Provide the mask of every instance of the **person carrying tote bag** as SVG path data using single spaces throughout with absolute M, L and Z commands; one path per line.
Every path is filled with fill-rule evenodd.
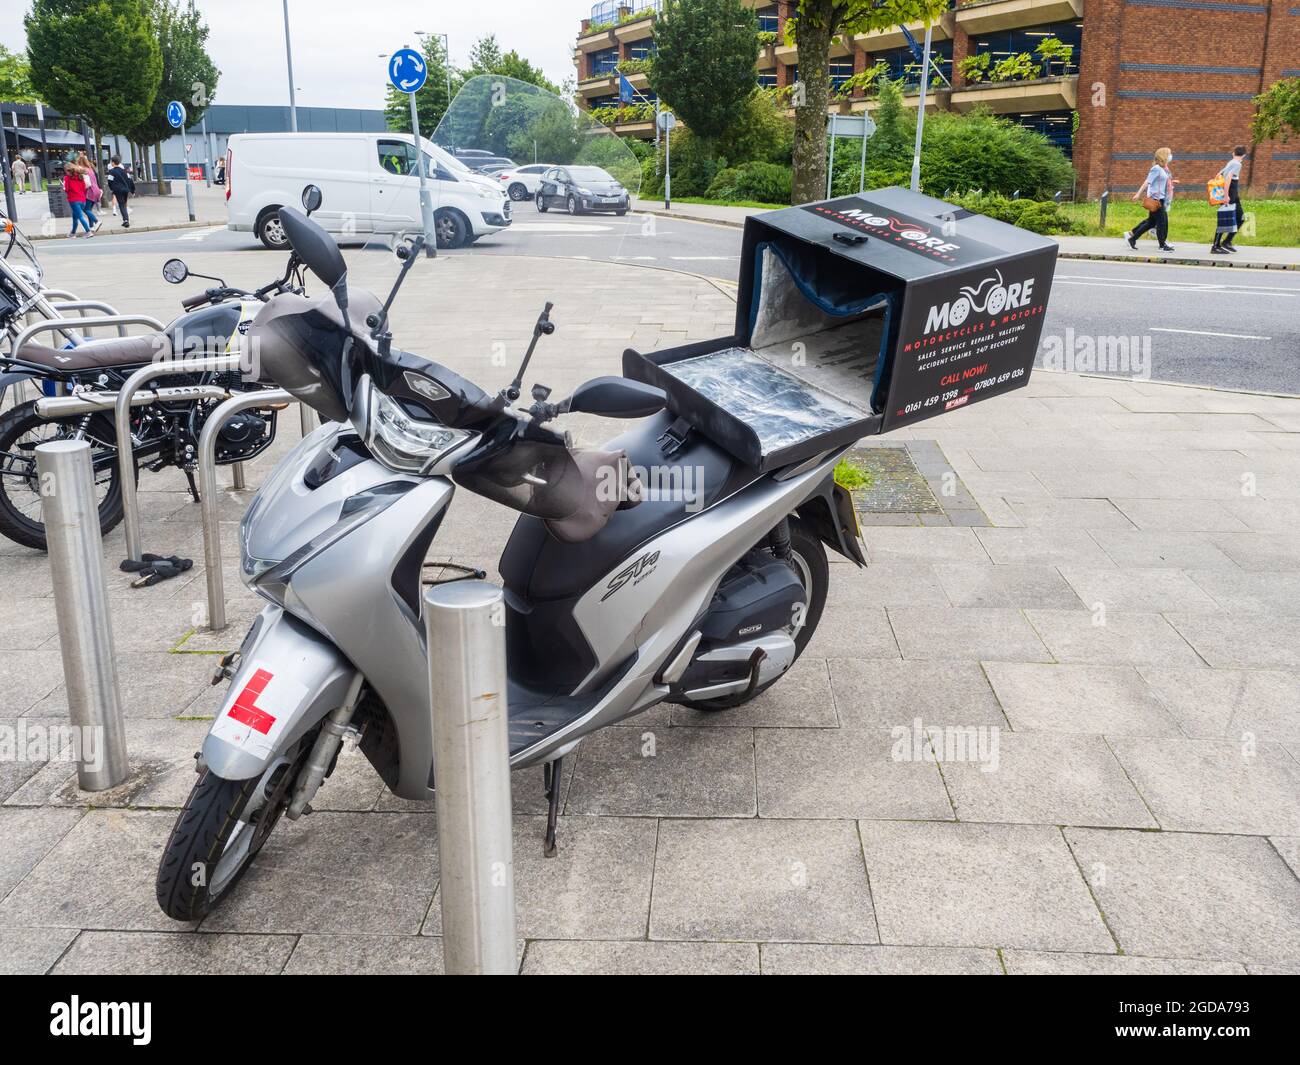
M 1154 228 L 1160 251 L 1171 252 L 1175 250 L 1168 242 L 1168 210 L 1173 198 L 1173 187 L 1177 183 L 1168 167 L 1173 157 L 1171 148 L 1161 146 L 1154 154 L 1154 162 L 1145 180 L 1132 198 L 1136 201 L 1141 200 L 1143 208 L 1148 211 L 1148 217 L 1123 236 L 1132 250 L 1137 250 L 1136 239 Z

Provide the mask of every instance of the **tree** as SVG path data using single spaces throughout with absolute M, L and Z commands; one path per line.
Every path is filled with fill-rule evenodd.
M 442 37 L 424 37 L 421 50 L 426 63 L 427 77 L 425 85 L 415 94 L 418 118 L 422 137 L 432 138 L 434 132 L 449 106 L 448 85 L 449 62 Z M 388 128 L 400 132 L 411 133 L 410 105 L 407 94 L 390 85 L 386 94 L 385 117 Z M 463 82 L 464 77 L 451 68 L 451 77 L 455 87 Z
M 220 73 L 206 51 L 209 30 L 193 0 L 148 0 L 148 18 L 159 45 L 162 62 L 162 75 L 149 107 L 143 118 L 126 132 L 136 141 L 146 146 L 154 145 L 156 170 L 161 179 L 161 143 L 175 133 L 166 118 L 166 106 L 172 100 L 181 100 L 187 108 L 187 122 L 191 128 L 198 123 L 214 97 Z
M 546 78 L 543 72 L 513 50 L 503 54 L 494 34 L 479 39 L 470 52 L 470 67 L 464 74 L 465 78 L 483 74 L 504 76 L 533 85 L 558 95 L 561 89 Z
M 1255 143 L 1276 138 L 1286 142 L 1292 135 L 1300 135 L 1300 78 L 1295 77 L 1278 80 L 1265 92 L 1255 97 L 1256 112 L 1252 125 L 1252 138 Z
M 124 133 L 143 121 L 155 98 L 162 74 L 161 49 L 147 18 L 143 0 L 34 0 L 32 11 L 24 18 L 32 87 L 38 97 L 65 114 L 83 116 L 95 126 L 96 157 L 100 129 Z
M 14 53 L 0 44 L 0 100 L 22 103 L 35 102 L 37 98 L 33 91 L 30 79 L 30 69 L 26 56 L 21 53 Z
M 721 138 L 740 118 L 745 101 L 756 91 L 755 66 L 759 50 L 756 15 L 737 0 L 671 0 L 653 28 L 656 53 L 648 75 L 651 88 L 697 136 L 707 142 Z
M 795 16 L 787 22 L 787 35 L 798 47 L 801 91 L 795 94 L 796 121 L 793 154 L 793 201 L 800 203 L 822 198 L 826 186 L 826 116 L 830 93 L 829 56 L 832 41 L 836 35 L 864 33 L 914 21 L 932 22 L 949 7 L 948 0 L 797 0 Z

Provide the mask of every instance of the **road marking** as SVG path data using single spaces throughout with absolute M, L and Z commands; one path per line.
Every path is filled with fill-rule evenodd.
M 222 232 L 226 230 L 226 226 L 214 226 L 212 227 L 190 230 L 175 238 L 179 241 L 201 241 L 216 232 Z
M 1237 287 L 1224 285 L 1194 284 L 1167 282 L 1117 283 L 1118 281 L 1087 280 L 1058 275 L 1055 280 L 1061 284 L 1088 287 L 1106 287 L 1129 291 L 1164 291 L 1182 294 L 1194 294 L 1198 292 L 1207 292 L 1221 294 L 1276 296 L 1293 299 L 1300 291 L 1290 291 L 1281 289 Z
M 546 233 L 588 233 L 607 232 L 612 228 L 606 225 L 579 223 L 525 223 L 515 222 L 508 228 L 507 232 L 513 230 L 520 231 Z
M 675 256 L 669 257 L 674 261 L 728 261 L 737 260 L 741 257 L 737 256 Z
M 1272 340 L 1270 336 L 1244 334 L 1185 329 L 1158 327 L 1151 327 L 1151 331 L 1160 332 L 1196 335 L 1225 338 L 1260 340 Z

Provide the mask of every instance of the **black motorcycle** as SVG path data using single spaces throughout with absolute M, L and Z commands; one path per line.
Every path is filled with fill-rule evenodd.
M 106 534 L 123 519 L 123 507 L 112 403 L 118 391 L 137 369 L 164 360 L 239 353 L 240 339 L 259 309 L 272 294 L 304 291 L 301 265 L 293 255 L 283 276 L 253 292 L 233 287 L 218 278 L 192 273 L 180 259 L 169 260 L 162 269 L 165 280 L 178 284 L 193 276 L 217 282 L 213 287 L 181 301 L 185 312 L 157 333 L 90 340 L 78 334 L 76 318 L 68 318 L 68 329 L 41 335 L 53 343 L 30 340 L 13 350 L 29 313 L 55 320 L 60 316 L 42 290 L 43 273 L 31 245 L 8 219 L 2 221 L 6 246 L 0 258 L 0 334 L 8 334 L 10 351 L 0 354 L 0 405 L 10 387 L 35 383 L 44 395 L 86 400 L 78 414 L 42 417 L 34 399 L 18 403 L 0 415 L 0 533 L 23 546 L 46 550 L 35 455 L 37 445 L 61 438 L 86 439 L 90 443 L 101 529 Z M 185 472 L 193 497 L 199 498 L 194 475 L 202 426 L 220 399 L 192 397 L 193 385 L 216 385 L 229 394 L 264 387 L 241 369 L 220 372 L 188 371 L 178 365 L 178 372 L 150 382 L 154 403 L 132 407 L 130 422 L 137 475 L 141 466 L 154 472 L 173 466 Z M 270 406 L 248 410 L 230 419 L 219 433 L 215 459 L 220 466 L 249 460 L 265 450 L 275 438 L 277 410 Z

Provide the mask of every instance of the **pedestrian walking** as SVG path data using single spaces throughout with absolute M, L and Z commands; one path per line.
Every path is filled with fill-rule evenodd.
M 1234 237 L 1244 223 L 1245 215 L 1240 196 L 1240 177 L 1247 150 L 1245 146 L 1239 145 L 1234 148 L 1232 157 L 1217 174 L 1228 183 L 1228 202 L 1218 208 L 1215 240 L 1210 252 L 1217 254 L 1234 253 L 1239 251 L 1233 244 Z M 1231 215 L 1232 225 L 1230 229 L 1225 229 L 1228 214 Z
M 86 152 L 82 151 L 77 155 L 76 164 L 82 175 L 86 188 L 85 207 L 86 217 L 92 227 L 91 234 L 97 233 L 102 226 L 102 221 L 97 217 L 96 210 L 101 206 L 103 193 L 99 185 L 95 166 L 91 162 Z
M 1168 212 L 1174 196 L 1174 187 L 1178 182 L 1173 178 L 1169 166 L 1173 159 L 1172 150 L 1166 146 L 1155 150 L 1153 163 L 1145 180 L 1131 199 L 1140 200 L 1149 216 L 1123 236 L 1132 250 L 1137 250 L 1136 240 L 1144 234 L 1154 228 L 1160 251 L 1171 252 L 1175 250 L 1168 242 Z
M 65 167 L 63 187 L 72 215 L 72 223 L 71 236 L 78 237 L 78 225 L 84 228 L 86 237 L 93 235 L 86 211 L 87 184 L 80 168 L 75 162 L 68 162 Z
M 128 205 L 128 199 L 135 191 L 135 184 L 127 169 L 123 167 L 120 157 L 113 155 L 107 178 L 109 189 L 112 195 L 122 222 L 122 228 L 130 228 L 130 223 Z
M 28 174 L 28 166 L 21 156 L 15 156 L 11 169 L 11 173 L 16 187 L 16 191 L 25 193 Z

